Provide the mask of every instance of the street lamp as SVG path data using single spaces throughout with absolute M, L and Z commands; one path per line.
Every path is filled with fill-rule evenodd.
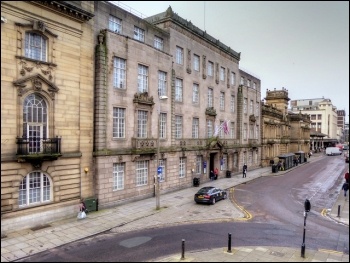
M 156 210 L 159 210 L 160 208 L 160 184 L 159 186 L 160 174 L 162 173 L 159 161 L 160 149 L 160 108 L 160 101 L 169 98 L 166 96 L 158 96 L 159 99 L 158 104 L 158 125 L 157 144 L 157 173 L 155 177 L 156 187 L 156 191 L 155 195 L 156 197 Z

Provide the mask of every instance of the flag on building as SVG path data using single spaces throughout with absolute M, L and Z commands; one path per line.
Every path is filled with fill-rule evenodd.
M 224 121 L 223 126 L 223 130 L 226 135 L 229 134 L 229 125 L 228 127 L 229 123 L 229 120 L 225 120 L 227 121 Z

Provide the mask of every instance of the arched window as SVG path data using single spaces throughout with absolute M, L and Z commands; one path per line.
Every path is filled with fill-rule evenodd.
M 47 45 L 47 41 L 44 37 L 39 34 L 32 32 L 26 32 L 25 37 L 25 56 L 32 59 L 43 61 L 47 61 L 47 50 L 46 52 Z
M 42 151 L 42 139 L 47 139 L 47 105 L 43 98 L 36 94 L 31 94 L 25 98 L 23 108 L 23 136 L 29 140 L 29 153 L 38 153 Z
M 50 179 L 44 174 L 40 172 L 32 172 L 25 177 L 24 177 L 19 187 L 19 197 L 18 202 L 19 206 L 25 206 L 33 204 L 38 204 L 50 201 L 51 199 L 51 194 Z

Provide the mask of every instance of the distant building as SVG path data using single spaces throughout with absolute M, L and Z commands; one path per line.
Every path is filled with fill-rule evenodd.
M 337 110 L 337 133 L 339 142 L 342 143 L 345 141 L 345 120 L 346 114 L 345 110 Z
M 311 123 L 311 130 L 321 133 L 326 135 L 323 140 L 324 147 L 335 145 L 339 140 L 337 133 L 337 108 L 332 104 L 331 99 L 317 98 L 315 99 L 311 99 L 291 100 L 290 108 L 293 113 L 301 113 L 310 115 Z
M 276 163 L 279 159 L 279 156 L 286 154 L 300 152 L 298 151 L 308 152 L 310 148 L 310 120 L 308 115 L 304 114 L 288 112 L 288 102 L 289 104 L 288 90 L 283 88 L 280 90 L 267 90 L 265 100 L 262 104 L 262 165 L 266 166 L 270 165 L 272 161 Z

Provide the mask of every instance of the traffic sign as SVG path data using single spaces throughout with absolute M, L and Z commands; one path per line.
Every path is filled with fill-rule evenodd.
M 159 166 L 157 170 L 159 175 L 160 174 L 162 173 L 162 167 Z

